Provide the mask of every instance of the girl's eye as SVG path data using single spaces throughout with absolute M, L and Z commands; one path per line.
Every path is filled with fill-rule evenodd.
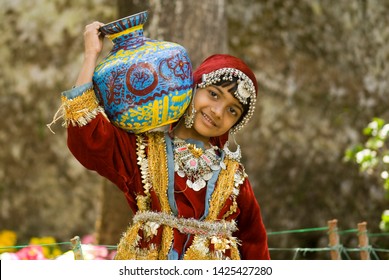
M 237 110 L 233 107 L 229 107 L 229 112 L 235 116 L 238 114 Z
M 210 93 L 211 97 L 217 98 L 218 96 L 219 95 L 215 92 L 211 90 Z

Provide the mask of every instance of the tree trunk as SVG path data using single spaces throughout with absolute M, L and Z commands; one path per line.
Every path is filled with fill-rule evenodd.
M 131 15 L 141 12 L 145 10 L 149 10 L 150 6 L 149 1 L 139 0 L 117 0 L 118 16 L 118 18 L 122 18 Z
M 226 5 L 225 0 L 216 0 L 212 1 L 202 0 L 192 1 L 178 0 L 174 1 L 168 0 L 156 0 L 147 2 L 136 0 L 131 1 L 125 0 L 118 0 L 119 17 L 122 17 L 145 10 L 149 10 L 149 18 L 145 25 L 145 35 L 153 39 L 169 41 L 175 42 L 184 46 L 187 50 L 191 59 L 194 69 L 198 66 L 206 56 L 216 53 L 223 53 L 227 52 L 227 32 Z
M 96 222 L 96 239 L 98 244 L 111 245 L 116 245 L 118 242 L 123 232 L 125 231 L 131 220 L 131 211 L 123 194 L 117 187 L 107 180 L 103 179 L 102 197 L 101 214 Z
M 150 38 L 155 39 L 175 42 L 184 46 L 187 50 L 191 59 L 194 68 L 198 66 L 204 58 L 214 53 L 223 53 L 227 51 L 227 28 L 225 12 L 225 0 L 209 1 L 204 0 L 192 1 L 176 0 L 178 1 L 158 0 L 148 2 L 136 0 L 131 1 L 125 0 L 117 0 L 118 12 L 118 18 L 123 17 L 140 12 L 144 10 L 149 10 L 149 18 L 144 27 L 145 35 Z M 125 199 L 118 189 L 106 180 L 103 187 L 101 216 L 97 222 L 97 229 L 98 243 L 103 244 L 117 244 L 121 234 L 126 228 L 128 224 L 130 216 L 130 211 Z

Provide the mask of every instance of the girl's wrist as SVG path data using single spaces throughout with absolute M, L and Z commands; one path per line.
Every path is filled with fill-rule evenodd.
M 84 55 L 84 61 L 94 62 L 98 60 L 97 59 L 99 55 L 99 53 L 95 52 L 85 52 Z

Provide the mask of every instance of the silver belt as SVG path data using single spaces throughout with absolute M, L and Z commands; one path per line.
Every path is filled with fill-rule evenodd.
M 185 234 L 194 234 L 203 236 L 208 237 L 216 236 L 225 237 L 231 237 L 233 232 L 237 230 L 236 225 L 234 221 L 227 221 L 223 220 L 215 221 L 202 221 L 192 218 L 180 218 L 168 213 L 147 211 L 139 211 L 134 215 L 133 220 L 134 223 L 141 222 L 153 222 L 159 225 L 165 225 L 176 229 Z

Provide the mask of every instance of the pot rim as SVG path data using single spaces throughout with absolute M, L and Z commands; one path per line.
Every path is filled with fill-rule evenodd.
M 144 24 L 147 20 L 148 15 L 148 11 L 146 10 L 141 12 L 121 18 L 110 22 L 105 24 L 99 28 L 100 32 L 105 35 L 109 35 L 117 33 L 129 28 L 140 25 Z M 139 20 L 134 20 L 134 18 L 139 18 Z

